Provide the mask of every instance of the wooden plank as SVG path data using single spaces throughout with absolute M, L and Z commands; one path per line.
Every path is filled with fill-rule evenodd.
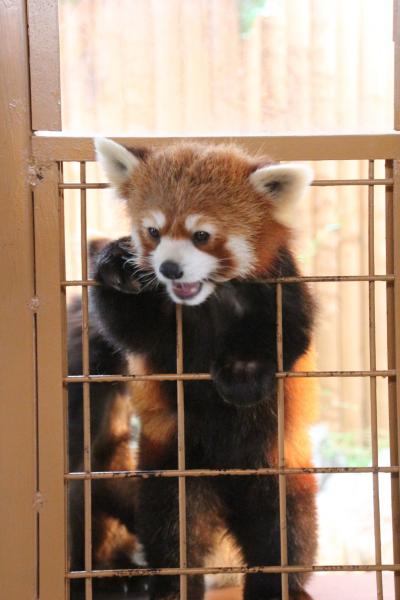
M 28 168 L 30 152 L 30 114 L 26 12 L 24 0 L 15 0 L 11 2 L 0 2 L 0 37 L 1 41 L 0 64 L 0 138 L 2 142 L 0 152 L 0 196 L 2 200 L 0 211 L 0 268 L 2 275 L 0 334 L 1 343 L 0 360 L 0 474 L 0 568 L 1 596 L 9 600 L 36 599 L 36 518 L 35 509 L 38 505 L 36 491 L 35 377 L 34 368 L 35 345 L 34 340 L 34 301 L 32 202 L 28 178 Z
M 242 115 L 240 101 L 240 55 L 238 42 L 239 38 L 239 25 L 237 3 L 233 0 L 214 0 L 209 3 L 209 10 L 208 25 L 209 29 L 208 48 L 208 53 L 210 64 L 211 130 L 212 131 L 241 131 Z
M 162 0 L 153 0 L 152 5 L 154 57 L 155 129 L 159 132 L 182 131 L 184 114 L 182 108 L 182 63 L 183 59 L 181 51 L 180 10 L 180 0 L 170 0 L 166 2 Z
M 360 40 L 360 0 L 355 0 L 349 4 L 346 0 L 339 0 L 336 4 L 337 21 L 336 38 L 336 89 L 340 90 L 335 99 L 337 125 L 342 131 L 357 126 L 359 111 L 359 83 L 357 78 Z M 364 296 L 368 286 L 357 283 L 338 287 L 337 314 L 339 333 L 340 368 L 365 368 L 368 364 L 368 342 L 365 303 L 366 307 L 369 299 Z M 366 188 L 353 189 L 348 186 L 336 190 L 338 211 L 337 215 L 338 229 L 338 272 L 343 275 L 353 273 L 365 273 L 362 262 L 363 251 L 368 254 L 363 244 L 367 232 L 366 211 L 362 209 L 367 203 Z M 367 380 L 355 378 L 340 379 L 335 421 L 343 431 L 350 432 L 356 443 L 362 446 L 368 438 L 369 416 L 369 396 Z M 339 178 L 356 178 L 361 176 L 359 162 L 340 162 L 337 166 L 337 174 Z
M 210 131 L 212 115 L 211 108 L 212 91 L 211 86 L 211 69 L 209 53 L 209 24 L 206 4 L 204 0 L 197 0 L 197 2 L 189 3 L 181 0 L 182 22 L 181 26 L 183 63 L 182 70 L 183 105 L 184 117 L 183 130 L 187 132 L 200 131 Z
M 30 75 L 31 95 L 32 125 L 33 130 L 61 131 L 61 104 L 60 71 L 59 36 L 58 19 L 58 0 L 30 0 L 27 2 L 28 10 Z
M 400 158 L 400 133 L 385 133 L 376 135 L 368 134 L 328 135 L 233 136 L 204 136 L 183 138 L 175 136 L 157 137 L 112 137 L 116 142 L 130 146 L 161 146 L 184 141 L 194 141 L 213 144 L 226 143 L 235 143 L 243 147 L 250 152 L 268 154 L 278 160 L 342 160 L 383 159 Z M 95 157 L 92 137 L 38 135 L 32 138 L 33 155 L 38 161 L 49 160 L 81 161 L 86 160 L 94 161 Z
M 285 3 L 277 3 L 275 9 L 268 19 L 263 19 L 261 23 L 261 34 L 262 86 L 261 90 L 262 118 L 262 126 L 263 130 L 275 132 L 287 131 L 287 123 L 289 103 L 289 82 L 288 55 L 287 20 Z
M 63 313 L 66 298 L 61 296 L 59 283 L 63 276 L 61 270 L 63 246 L 62 241 L 62 217 L 59 203 L 58 174 L 57 164 L 53 162 L 51 166 L 42 170 L 43 181 L 35 188 L 34 197 L 36 277 L 38 303 L 37 316 L 37 340 L 38 410 L 39 487 L 43 503 L 40 514 L 40 543 L 39 547 L 40 585 L 40 600 L 61 599 L 65 597 L 66 537 L 65 518 L 64 465 L 64 418 L 65 414 L 64 389 L 62 383 L 63 377 L 66 373 L 65 340 Z

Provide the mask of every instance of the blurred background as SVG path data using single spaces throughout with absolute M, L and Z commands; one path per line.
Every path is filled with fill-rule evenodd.
M 67 133 L 139 136 L 215 134 L 236 135 L 290 133 L 384 132 L 393 129 L 392 0 L 59 0 L 63 128 Z M 359 186 L 313 188 L 299 210 L 296 247 L 304 275 L 367 275 L 368 263 L 367 187 Z M 372 475 L 346 474 L 320 477 L 320 564 L 374 563 Z M 316 466 L 369 466 L 371 461 L 369 378 L 321 379 L 321 416 L 313 431 Z M 319 370 L 369 370 L 368 303 L 368 283 L 314 283 L 319 309 L 316 345 Z M 122 205 L 106 190 L 87 191 L 89 235 L 103 234 L 114 238 L 129 232 Z M 79 191 L 65 191 L 67 278 L 80 278 L 80 224 Z M 368 176 L 367 161 L 313 162 L 316 179 L 357 178 Z M 375 189 L 375 251 L 376 273 L 385 274 L 385 211 L 383 187 Z M 386 369 L 386 284 L 376 283 L 377 369 Z M 380 475 L 383 562 L 392 563 L 390 496 L 390 475 Z M 387 381 L 378 379 L 379 464 L 389 465 Z M 65 181 L 79 182 L 79 164 L 66 164 L 64 172 Z M 88 182 L 105 181 L 94 163 L 88 164 Z M 384 177 L 383 161 L 375 161 L 375 177 Z

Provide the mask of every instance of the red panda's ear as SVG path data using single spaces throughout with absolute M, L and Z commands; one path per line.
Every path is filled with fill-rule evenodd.
M 113 187 L 117 187 L 125 182 L 131 175 L 140 162 L 140 158 L 123 146 L 107 138 L 95 138 L 94 142 L 96 151 L 96 157 L 103 169 L 110 183 Z
M 273 202 L 274 217 L 277 221 L 286 226 L 291 227 L 295 219 L 293 211 L 294 204 L 303 197 L 307 188 L 313 180 L 313 175 L 312 171 L 308 166 L 294 163 L 287 163 L 264 166 L 257 169 L 251 173 L 249 179 L 254 188 L 261 194 Z

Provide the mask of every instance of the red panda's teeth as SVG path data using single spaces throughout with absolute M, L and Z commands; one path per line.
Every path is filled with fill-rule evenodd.
M 185 283 L 178 282 L 174 282 L 172 286 L 174 292 L 178 297 L 183 298 L 189 298 L 193 297 L 198 294 L 202 286 L 201 282 Z

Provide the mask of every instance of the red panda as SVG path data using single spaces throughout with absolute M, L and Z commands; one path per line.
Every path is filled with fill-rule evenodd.
M 130 150 L 108 139 L 97 139 L 97 155 L 113 188 L 126 203 L 131 225 L 131 236 L 106 244 L 95 261 L 94 276 L 99 284 L 91 290 L 92 314 L 98 334 L 119 356 L 118 372 L 137 374 L 172 373 L 176 370 L 175 303 L 183 304 L 184 366 L 185 373 L 211 372 L 212 381 L 185 381 L 185 414 L 186 464 L 188 469 L 221 469 L 277 466 L 276 333 L 276 292 L 274 284 L 260 282 L 260 278 L 300 275 L 290 248 L 291 230 L 295 217 L 295 205 L 311 181 L 311 172 L 303 165 L 274 163 L 249 156 L 235 146 L 215 146 L 184 143 L 165 148 Z M 201 567 L 212 549 L 214 533 L 225 527 L 240 548 L 246 566 L 280 565 L 279 500 L 277 476 L 222 476 L 205 478 L 187 477 L 188 566 Z M 151 568 L 179 566 L 178 485 L 176 478 L 151 478 L 137 481 L 121 512 L 121 519 L 143 544 L 146 561 Z M 133 410 L 140 420 L 138 468 L 142 470 L 177 469 L 177 418 L 175 382 L 133 382 L 131 393 Z M 313 370 L 312 339 L 314 304 L 306 284 L 297 282 L 283 285 L 283 370 Z M 316 483 L 313 475 L 291 475 L 287 477 L 287 527 L 289 564 L 313 564 L 316 548 Z M 285 379 L 285 451 L 287 467 L 312 466 L 308 427 L 315 417 L 317 398 L 314 379 Z M 244 600 L 264 600 L 282 597 L 280 574 L 247 574 L 244 585 Z M 179 577 L 170 576 L 150 577 L 149 588 L 150 600 L 179 600 Z M 290 599 L 295 600 L 310 598 L 304 588 L 306 574 L 289 575 Z M 201 600 L 204 596 L 204 577 L 190 576 L 188 582 L 190 600 Z M 128 510 L 128 521 L 122 514 Z

